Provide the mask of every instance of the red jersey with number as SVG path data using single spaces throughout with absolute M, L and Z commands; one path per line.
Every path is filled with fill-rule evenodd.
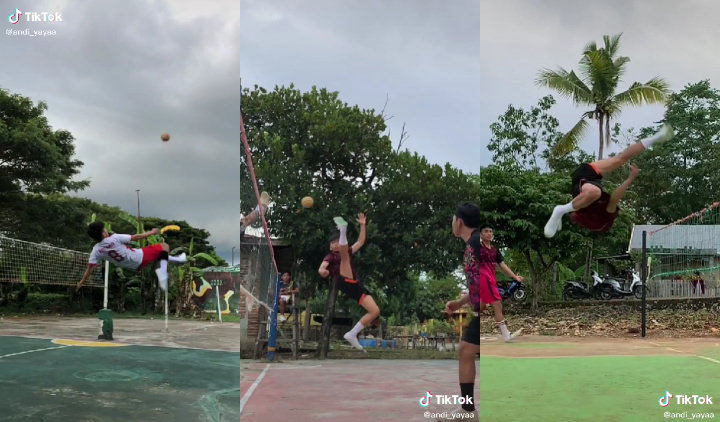
M 113 234 L 95 245 L 90 253 L 89 264 L 91 266 L 99 265 L 99 260 L 105 260 L 119 267 L 127 269 L 136 269 L 140 267 L 143 261 L 143 251 L 140 249 L 134 249 L 125 244 L 131 242 L 131 235 L 119 234 Z
M 575 223 L 591 231 L 600 232 L 606 232 L 611 229 L 618 215 L 619 207 L 612 214 L 606 210 L 611 196 L 607 192 L 603 192 L 600 198 L 587 207 L 578 210 L 572 213 L 570 217 Z

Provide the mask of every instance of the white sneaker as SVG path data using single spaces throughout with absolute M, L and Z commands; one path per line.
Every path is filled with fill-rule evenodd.
M 358 339 L 357 336 L 352 334 L 352 332 L 348 332 L 344 335 L 344 339 L 350 343 L 351 345 L 360 350 L 364 350 L 363 346 L 361 345 L 360 344 Z
M 286 319 L 284 315 L 281 314 L 279 320 L 280 318 L 280 322 L 285 322 Z
M 558 231 L 562 228 L 562 219 L 563 215 L 560 211 L 561 206 L 559 205 L 554 207 L 553 212 L 550 218 L 546 224 L 544 229 L 544 233 L 547 238 L 552 238 L 556 233 Z
M 271 199 L 268 193 L 264 191 L 263 191 L 260 196 L 260 204 L 266 207 L 269 203 Z
M 520 329 L 510 334 L 508 337 L 504 338 L 504 341 L 507 343 L 512 342 L 516 337 L 520 336 L 523 330 L 523 328 L 520 328 Z
M 461 407 L 459 407 L 449 411 L 445 411 L 440 414 L 436 420 L 437 422 L 450 421 L 462 421 L 479 422 L 479 416 L 476 408 L 474 411 L 470 412 L 465 410 Z
M 666 141 L 670 139 L 674 136 L 674 131 L 671 125 L 665 123 L 655 136 L 655 142 L 662 142 Z
M 167 274 L 162 272 L 162 270 L 158 268 L 155 272 L 158 278 L 158 282 L 160 287 L 163 291 L 167 291 L 168 287 L 168 279 Z

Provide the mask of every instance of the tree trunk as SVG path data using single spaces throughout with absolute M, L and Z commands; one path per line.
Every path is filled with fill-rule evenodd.
M 333 281 L 330 284 L 330 289 L 326 305 L 325 314 L 324 314 L 321 332 L 321 336 L 316 353 L 316 357 L 320 359 L 325 359 L 329 353 L 331 326 L 332 328 L 332 317 L 334 313 L 338 291 L 337 283 Z
M 586 253 L 585 272 L 584 281 L 590 283 L 587 285 L 592 286 L 592 282 L 590 274 L 591 270 L 591 264 L 593 253 L 593 243 L 592 239 L 588 238 L 586 244 Z
M 599 135 L 599 143 L 598 156 L 598 160 L 602 160 L 603 158 L 605 141 L 604 140 L 604 126 L 603 124 L 604 120 L 603 115 L 599 115 L 597 118 L 598 123 Z
M 607 147 L 609 147 L 611 142 L 610 129 L 610 120 L 609 116 L 605 116 L 605 143 Z
M 530 272 L 530 276 L 533 287 L 536 293 L 532 295 L 531 306 L 531 311 L 537 311 L 538 307 L 538 298 L 541 294 L 542 288 L 540 285 L 540 281 L 537 276 L 535 266 L 532 260 L 531 253 L 528 251 L 524 251 L 523 254 L 525 256 Z

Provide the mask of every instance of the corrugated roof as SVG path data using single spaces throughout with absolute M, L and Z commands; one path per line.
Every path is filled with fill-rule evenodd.
M 720 225 L 635 225 L 633 229 L 629 243 L 628 252 L 633 251 L 640 251 L 642 248 L 642 232 L 647 231 L 647 239 L 646 244 L 649 249 L 653 248 L 672 249 L 685 249 L 702 250 L 709 252 L 720 253 Z

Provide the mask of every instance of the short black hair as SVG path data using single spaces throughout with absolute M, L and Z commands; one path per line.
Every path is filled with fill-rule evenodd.
M 329 241 L 331 243 L 335 241 L 339 241 L 340 236 L 340 232 L 339 231 L 330 236 Z
M 486 223 L 481 224 L 478 228 L 479 230 L 490 229 L 492 230 L 493 228 L 491 224 L 486 222 Z
M 88 228 L 87 232 L 90 237 L 95 241 L 99 242 L 103 240 L 103 232 L 105 228 L 104 223 L 100 221 L 96 221 L 88 225 Z
M 481 225 L 481 221 L 480 210 L 476 205 L 468 203 L 462 203 L 458 208 L 455 215 L 459 220 L 462 220 L 464 225 L 469 228 L 473 229 L 477 229 Z

